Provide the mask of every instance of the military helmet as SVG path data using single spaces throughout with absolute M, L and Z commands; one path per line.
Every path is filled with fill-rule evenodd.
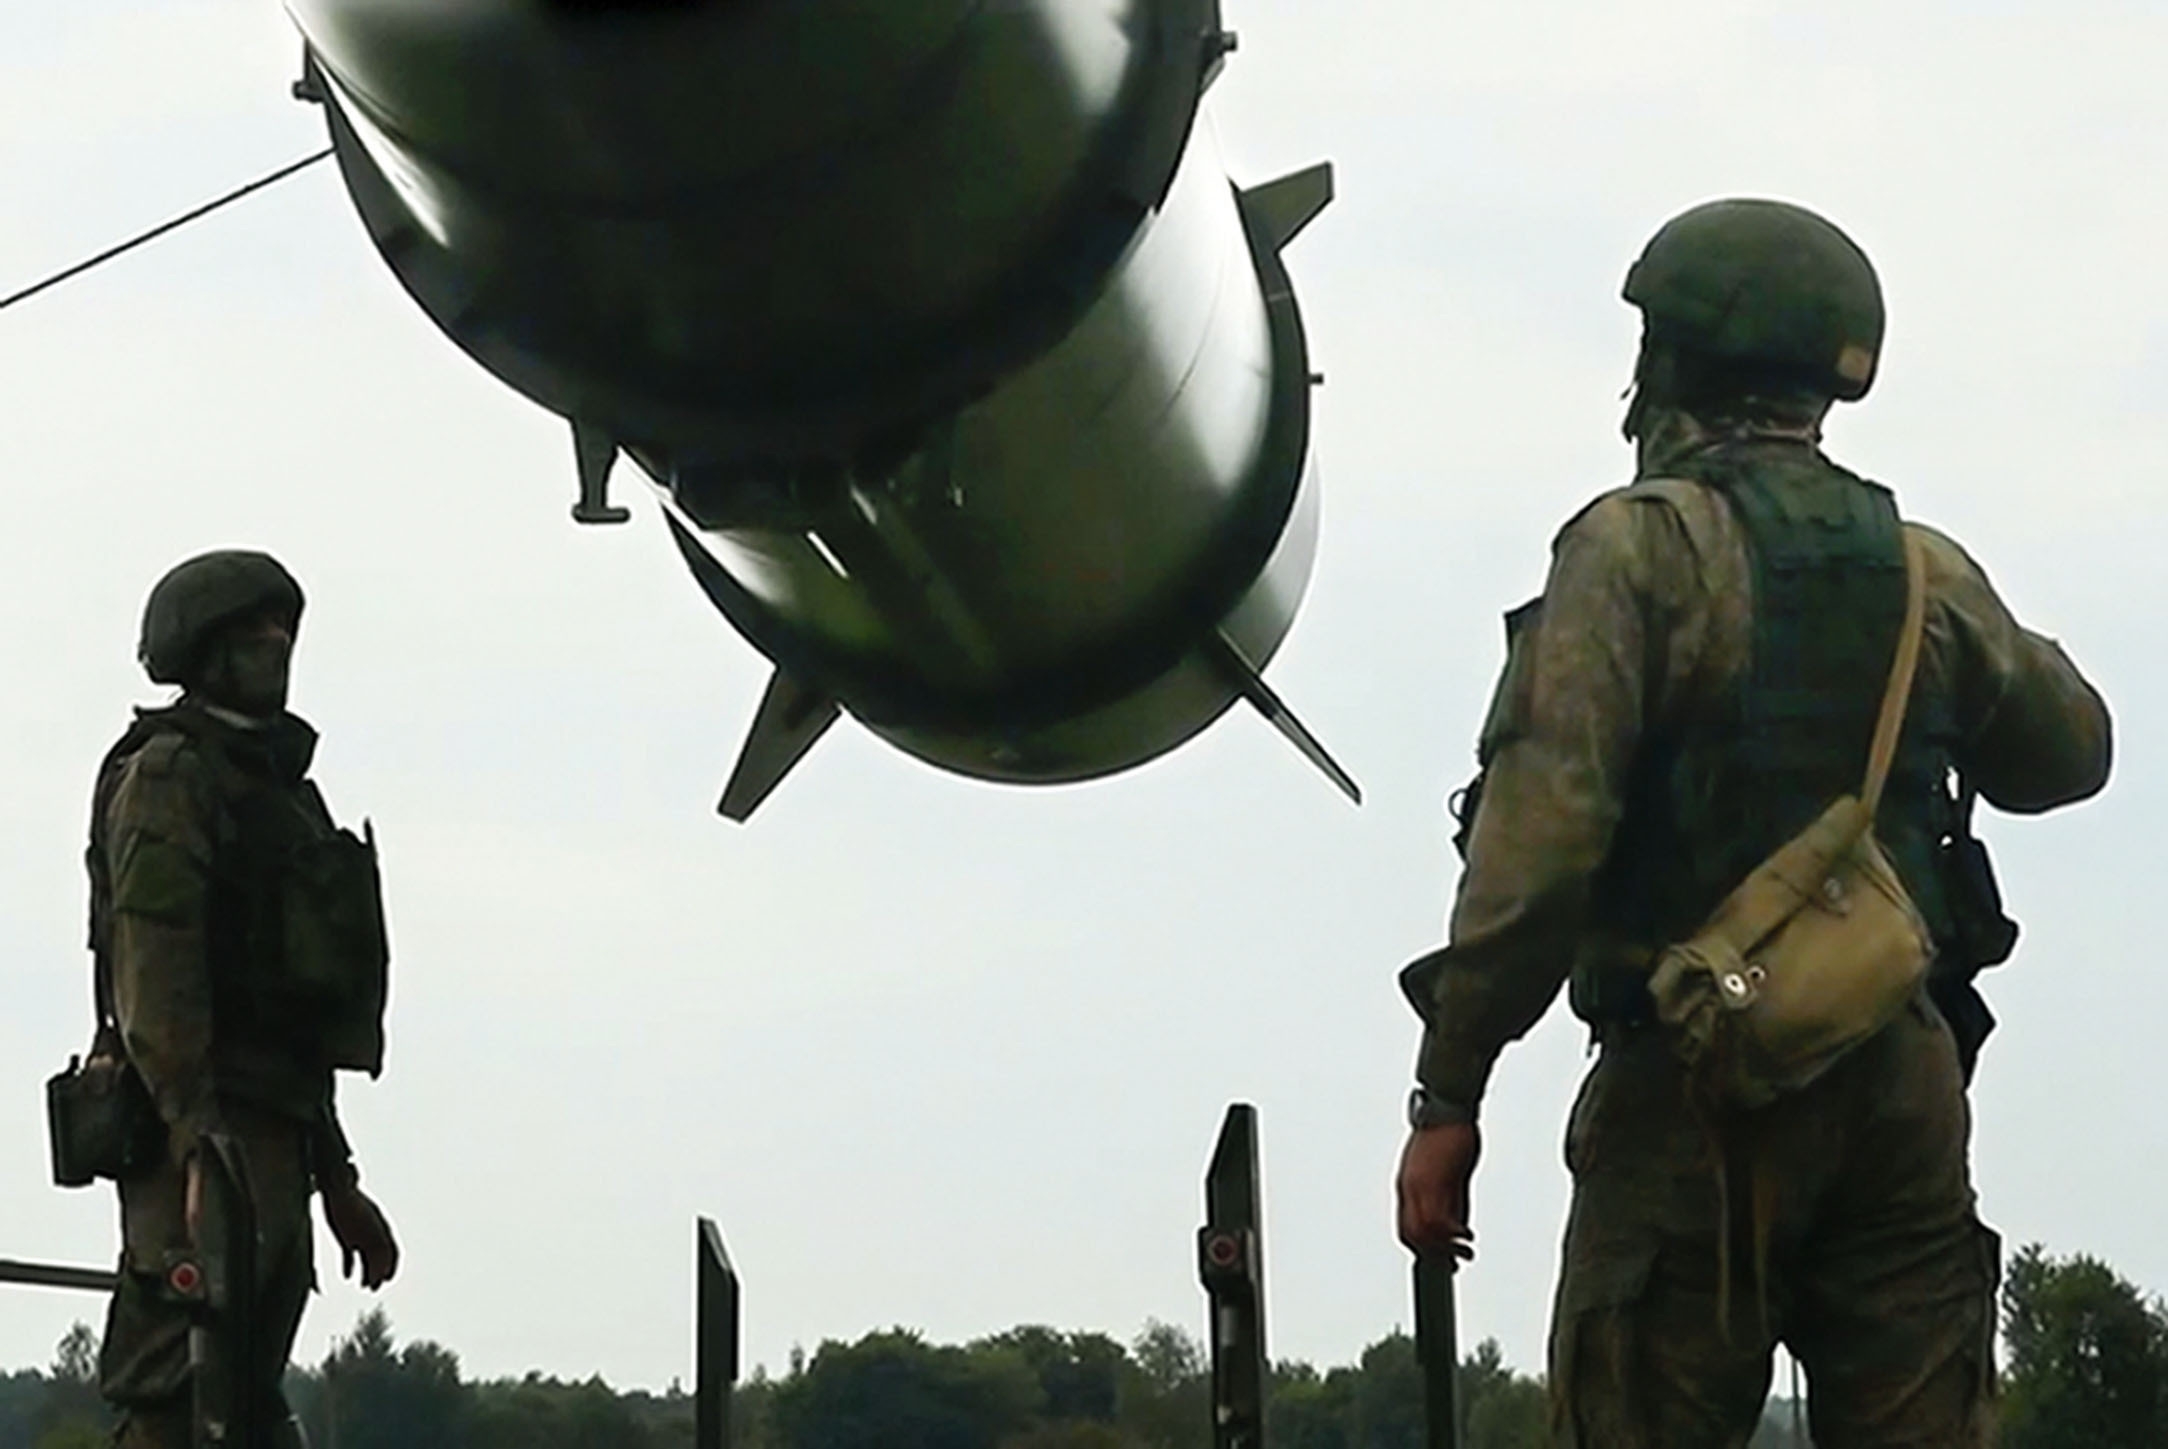
M 1703 204 L 1676 217 L 1659 230 L 1627 275 L 1623 297 L 1644 312 L 1651 340 L 1723 361 L 1788 376 L 1849 401 L 1865 396 L 1874 379 L 1886 323 L 1880 285 L 1868 257 L 1839 228 L 1805 208 L 1770 200 L 1734 199 Z
M 186 684 L 206 640 L 220 625 L 256 612 L 275 611 L 283 616 L 290 630 L 297 627 L 305 603 L 301 588 L 288 571 L 269 555 L 253 551 L 219 550 L 188 559 L 167 572 L 153 588 L 145 605 L 138 657 L 154 683 Z

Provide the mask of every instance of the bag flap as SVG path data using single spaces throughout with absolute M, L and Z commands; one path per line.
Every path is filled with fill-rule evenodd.
M 1840 861 L 1850 854 L 1868 831 L 1870 820 L 1860 800 L 1847 795 L 1832 803 L 1818 820 L 1765 859 L 1718 907 L 1698 936 L 1719 936 L 1738 955 L 1746 956 L 1803 907 L 1819 902 L 1823 887 Z

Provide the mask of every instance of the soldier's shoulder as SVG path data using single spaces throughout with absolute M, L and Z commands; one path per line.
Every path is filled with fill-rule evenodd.
M 154 729 L 140 732 L 149 737 L 141 738 L 136 730 L 117 747 L 122 756 L 118 763 L 125 778 L 160 778 L 176 776 L 200 776 L 205 770 L 201 747 L 183 731 L 174 728 Z
M 1909 518 L 1904 523 L 1907 533 L 1918 540 L 1931 596 L 1983 594 L 1992 598 L 1994 591 L 1985 569 L 1963 545 L 1945 531 Z
M 1569 540 L 1593 534 L 1607 534 L 1628 526 L 1632 505 L 1628 495 L 1633 491 L 1631 485 L 1611 488 L 1594 496 L 1563 523 L 1554 537 L 1554 547 Z
M 162 776 L 183 772 L 195 766 L 197 749 L 193 742 L 179 732 L 160 732 L 136 747 L 122 763 L 122 768 L 129 773 L 144 776 Z
M 1683 546 L 1697 553 L 1711 546 L 1731 526 L 1728 506 L 1713 489 L 1688 479 L 1650 477 L 1608 490 L 1589 502 L 1560 529 L 1554 548 L 1570 542 L 1606 546 L 1653 559 Z
M 1904 521 L 1904 529 L 1919 540 L 1923 552 L 1932 561 L 1954 563 L 1973 570 L 1979 567 L 1964 546 L 1948 533 L 1932 525 L 1907 517 Z
M 1617 491 L 1623 503 L 1647 509 L 1655 509 L 1675 516 L 1692 531 L 1721 526 L 1731 519 L 1730 506 L 1718 490 L 1704 483 L 1681 477 L 1649 476 Z
M 161 813 L 211 799 L 217 793 L 214 773 L 200 743 L 178 728 L 159 728 L 154 721 L 142 721 L 113 748 L 104 780 L 113 809 L 125 815 L 147 810 Z

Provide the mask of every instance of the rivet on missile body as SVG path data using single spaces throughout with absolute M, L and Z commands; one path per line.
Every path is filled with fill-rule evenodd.
M 1208 1245 L 1208 1256 L 1214 1265 L 1221 1268 L 1227 1268 L 1234 1265 L 1239 1255 L 1239 1247 L 1235 1238 L 1229 1235 L 1221 1235 L 1213 1238 Z

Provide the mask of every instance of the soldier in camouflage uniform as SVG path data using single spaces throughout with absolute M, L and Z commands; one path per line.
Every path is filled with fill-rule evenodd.
M 1590 505 L 1557 536 L 1544 596 L 1509 619 L 1509 659 L 1479 744 L 1480 775 L 1447 946 L 1410 966 L 1402 983 L 1426 1025 L 1398 1184 L 1400 1237 L 1417 1252 L 1466 1252 L 1478 1106 L 1498 1052 L 1534 1026 L 1570 978 L 1572 1003 L 1602 1046 L 1567 1127 L 1574 1193 L 1550 1338 L 1554 1443 L 1586 1449 L 1714 1449 L 1747 1444 L 1768 1389 L 1772 1345 L 1784 1342 L 1808 1371 L 1814 1439 L 1824 1446 L 1971 1446 L 1988 1442 L 1998 1244 L 1974 1213 L 1964 1076 L 1983 1029 L 1969 987 L 1965 943 L 1978 937 L 1979 890 L 1951 876 L 1971 842 L 1959 798 L 2031 814 L 2088 797 L 2106 784 L 2111 752 L 2107 707 L 2055 642 L 2018 626 L 1976 563 L 1949 537 L 1899 520 L 1889 493 L 1842 470 L 1819 452 L 1820 425 L 1833 399 L 1857 400 L 1872 382 L 1884 324 L 1879 286 L 1864 255 L 1831 224 L 1795 207 L 1743 200 L 1698 207 L 1665 226 L 1629 275 L 1625 296 L 1644 312 L 1645 336 L 1625 432 L 1638 448 L 1638 480 Z M 1903 531 L 1924 546 L 1925 648 L 1877 831 L 1938 944 L 1929 984 L 1897 1020 L 1806 1086 L 1754 1112 L 1715 1113 L 1700 1107 L 1646 990 L 1650 960 L 1694 931 L 1747 871 L 1859 783 L 1904 610 Z
M 373 1290 L 394 1275 L 399 1254 L 386 1218 L 363 1191 L 333 1105 L 334 1068 L 381 1069 L 385 955 L 372 848 L 334 827 L 307 772 L 316 734 L 284 709 L 289 661 L 303 600 L 295 580 L 267 555 L 221 551 L 182 563 L 155 587 L 146 610 L 140 657 L 153 680 L 184 688 L 175 706 L 145 711 L 107 757 L 96 786 L 91 836 L 92 932 L 104 1005 L 163 1125 L 163 1150 L 120 1175 L 123 1266 L 102 1346 L 101 1387 L 124 1416 L 118 1443 L 143 1449 L 185 1449 L 199 1429 L 211 1441 L 238 1415 L 253 1414 L 264 1445 L 300 1443 L 279 1385 L 314 1276 L 308 1202 L 313 1191 L 343 1252 L 345 1270 Z M 250 1351 L 234 1341 L 234 1315 L 206 1316 L 189 1293 L 225 1246 L 215 1225 L 223 1216 L 205 1154 L 216 1141 L 238 1143 L 255 1220 L 253 1279 L 243 1289 L 253 1327 Z M 213 1374 L 231 1383 L 220 1403 L 200 1391 Z

